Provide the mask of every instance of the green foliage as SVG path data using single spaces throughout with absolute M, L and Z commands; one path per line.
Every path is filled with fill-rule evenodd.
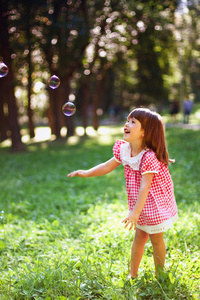
M 147 243 L 137 279 L 131 280 L 127 278 L 131 246 L 134 233 L 124 229 L 121 222 L 127 211 L 125 184 L 123 170 L 121 166 L 108 175 L 96 178 L 67 178 L 67 173 L 77 168 L 88 168 L 112 157 L 112 146 L 117 138 L 121 138 L 120 128 L 115 128 L 112 134 L 100 134 L 95 138 L 83 139 L 75 145 L 55 142 L 28 145 L 29 152 L 21 154 L 10 154 L 1 149 L 0 162 L 1 167 L 0 180 L 0 211 L 4 210 L 7 223 L 0 224 L 0 263 L 1 267 L 0 284 L 0 298 L 4 300 L 47 299 L 45 300 L 87 299 L 200 299 L 199 289 L 200 267 L 200 215 L 199 198 L 200 192 L 198 167 L 200 162 L 199 153 L 199 132 L 177 128 L 167 128 L 167 138 L 170 155 L 177 162 L 169 167 L 172 175 L 175 187 L 175 192 L 179 209 L 179 219 L 173 228 L 166 232 L 165 237 L 167 248 L 167 254 L 165 272 L 161 271 L 158 278 L 154 276 L 154 269 L 151 243 Z

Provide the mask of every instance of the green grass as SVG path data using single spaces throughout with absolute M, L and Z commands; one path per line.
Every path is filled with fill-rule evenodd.
M 11 154 L 7 148 L 0 148 L 0 211 L 4 210 L 8 223 L 0 225 L 0 300 L 41 299 L 51 300 L 78 299 L 200 299 L 200 174 L 199 169 L 200 161 L 199 152 L 200 146 L 199 131 L 195 131 L 178 128 L 167 128 L 167 139 L 170 156 L 176 159 L 176 163 L 169 167 L 174 181 L 176 198 L 179 210 L 179 219 L 173 228 L 166 232 L 165 237 L 167 248 L 166 268 L 159 279 L 154 276 L 154 269 L 151 244 L 147 242 L 139 273 L 138 280 L 127 280 L 130 251 L 134 233 L 125 229 L 121 222 L 127 211 L 125 183 L 122 165 L 108 175 L 96 178 L 67 178 L 67 173 L 78 168 L 88 168 L 106 160 L 112 156 L 112 147 L 116 138 L 122 138 L 121 129 L 116 127 L 111 128 L 101 127 L 101 133 L 96 136 L 86 139 L 82 137 L 76 142 L 53 142 L 31 143 L 27 145 L 28 151 L 25 153 Z M 104 134 L 103 129 L 107 130 Z

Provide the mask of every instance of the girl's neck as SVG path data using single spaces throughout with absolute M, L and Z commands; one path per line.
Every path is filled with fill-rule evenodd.
M 142 145 L 134 145 L 130 144 L 131 150 L 131 157 L 134 157 L 138 155 L 141 151 L 145 149 L 146 148 Z

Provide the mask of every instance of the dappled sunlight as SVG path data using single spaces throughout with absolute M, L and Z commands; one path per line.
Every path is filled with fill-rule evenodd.
M 119 139 L 122 139 L 123 137 L 123 127 L 117 127 L 101 126 L 103 127 L 99 127 L 98 132 L 99 133 L 98 142 L 102 145 L 108 145 L 115 141 L 117 135 Z
M 35 137 L 31 139 L 30 138 L 28 134 L 22 136 L 22 142 L 27 143 L 31 142 L 35 142 L 38 143 L 36 142 L 47 141 L 52 141 L 56 139 L 56 137 L 55 135 L 51 135 L 51 129 L 48 127 L 38 127 L 36 128 L 35 129 Z
M 20 133 L 21 133 L 22 138 L 21 139 L 24 144 L 29 144 L 42 142 L 47 141 L 53 141 L 57 138 L 56 137 L 55 135 L 51 135 L 51 129 L 48 127 L 36 127 L 35 130 L 35 136 L 34 138 L 30 138 L 29 134 L 27 129 L 21 129 Z M 2 147 L 10 147 L 11 145 L 11 139 L 4 140 L 1 144 Z
M 76 128 L 76 133 L 80 136 L 84 136 L 85 132 L 83 127 L 79 126 L 77 127 Z
M 80 137 L 76 135 L 77 136 L 72 136 L 68 138 L 68 144 L 70 145 L 74 145 L 78 144 L 79 140 L 80 142 Z
M 198 109 L 195 113 L 195 118 L 200 125 L 200 109 Z
M 86 128 L 86 134 L 89 136 L 93 137 L 97 136 L 97 131 L 91 126 L 90 126 Z
M 108 145 L 112 143 L 116 135 L 118 135 L 121 139 L 122 137 L 123 131 L 123 127 L 119 128 L 121 127 L 113 126 L 115 127 L 109 126 L 100 126 L 96 131 L 92 126 L 88 126 L 86 129 L 86 130 L 82 127 L 81 126 L 77 126 L 75 130 L 75 135 L 70 137 L 67 139 L 67 143 L 70 145 L 75 145 L 79 143 L 80 142 L 80 138 L 84 136 L 86 134 L 87 137 L 91 138 L 98 139 L 98 142 L 102 145 Z M 67 130 L 66 128 L 62 128 L 61 134 L 63 137 L 66 136 Z M 120 136 L 121 134 L 121 138 Z
M 100 144 L 110 144 L 115 136 L 118 135 L 121 139 L 123 135 L 123 127 L 115 126 L 105 126 L 105 125 L 99 127 L 97 131 L 91 126 L 87 126 L 86 130 L 81 126 L 77 126 L 75 129 L 75 135 L 67 138 L 67 143 L 71 145 L 74 145 L 79 143 L 80 142 L 80 138 L 84 136 L 86 134 L 87 137 L 97 139 L 99 140 Z M 56 136 L 51 134 L 51 128 L 47 126 L 43 127 L 36 127 L 35 130 L 35 136 L 34 138 L 30 138 L 29 134 L 28 129 L 21 129 L 22 142 L 25 144 L 29 145 L 37 143 L 54 141 L 56 140 Z M 11 139 L 7 139 L 1 143 L 1 147 L 11 147 Z M 64 127 L 61 130 L 61 137 L 64 138 L 67 136 L 67 129 L 68 128 Z
M 9 139 L 6 140 L 0 143 L 0 145 L 2 148 L 11 147 L 11 140 Z
M 67 137 L 67 132 L 67 128 L 63 127 L 61 130 L 61 138 L 68 138 L 64 141 L 69 145 L 75 145 L 79 144 L 81 139 L 85 137 L 95 141 L 98 140 L 100 145 L 110 145 L 117 139 L 123 139 L 123 125 L 101 125 L 96 131 L 92 126 L 88 126 L 85 130 L 83 126 L 77 126 L 75 129 L 75 135 L 73 136 Z M 29 150 L 37 150 L 36 144 L 40 145 L 42 149 L 46 149 L 48 146 L 48 142 L 53 142 L 53 141 L 57 142 L 56 135 L 51 135 L 51 128 L 47 126 L 35 127 L 35 137 L 31 139 L 28 133 L 28 129 L 21 129 L 22 142 L 29 146 Z M 191 123 L 189 124 L 176 123 L 176 124 L 166 122 L 167 118 L 164 117 L 166 128 L 173 127 L 175 131 L 179 128 L 190 129 L 195 131 L 200 130 L 200 110 L 195 111 L 195 125 L 191 118 Z M 1 148 L 11 147 L 12 145 L 11 139 L 8 139 L 0 143 Z M 35 147 L 31 149 L 32 145 Z M 183 133 L 185 136 L 186 132 Z
M 110 127 L 112 126 L 108 127 L 110 126 L 104 127 L 106 126 L 101 126 L 100 128 L 99 126 L 98 132 L 100 135 L 104 135 L 104 134 L 108 135 L 113 134 L 111 135 L 119 134 L 119 133 L 123 134 L 123 126 L 121 127 Z

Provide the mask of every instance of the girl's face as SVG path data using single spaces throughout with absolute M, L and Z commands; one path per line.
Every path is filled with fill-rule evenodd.
M 127 119 L 127 120 L 124 127 L 124 140 L 131 143 L 132 142 L 137 142 L 142 144 L 143 143 L 144 133 L 144 129 L 142 129 L 141 123 L 136 119 L 134 118 L 135 117 Z

